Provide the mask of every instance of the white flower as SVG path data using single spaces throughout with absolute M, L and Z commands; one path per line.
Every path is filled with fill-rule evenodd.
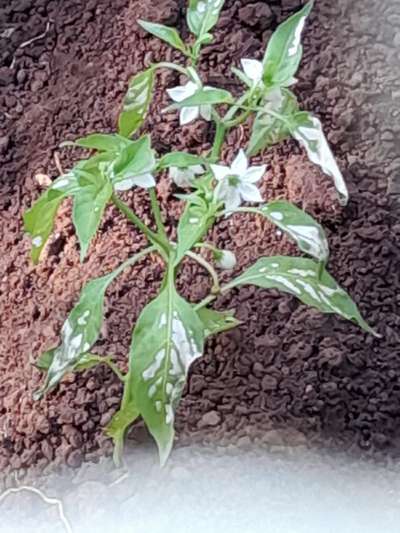
M 211 105 L 202 105 L 198 106 L 183 107 L 180 111 L 180 125 L 185 125 L 196 119 L 200 116 L 207 121 L 211 121 L 211 112 L 212 108 Z M 167 89 L 167 92 L 173 101 L 180 102 L 193 95 L 200 89 L 202 89 L 201 82 L 196 83 L 192 81 L 188 81 L 185 85 Z M 204 86 L 204 90 L 209 90 L 211 87 Z
M 226 270 L 230 270 L 234 268 L 236 266 L 237 262 L 236 257 L 234 253 L 228 250 L 219 250 L 220 256 L 216 263 L 219 268 Z
M 262 62 L 257 60 L 251 59 L 241 59 L 241 63 L 243 68 L 243 70 L 247 77 L 252 81 L 254 85 L 258 85 L 262 80 L 263 70 L 263 66 Z
M 211 165 L 211 168 L 218 183 L 215 189 L 215 198 L 224 202 L 227 211 L 233 211 L 241 204 L 242 200 L 250 202 L 262 202 L 263 199 L 255 183 L 260 180 L 265 172 L 266 165 L 249 167 L 247 158 L 243 150 L 240 150 L 230 167 L 219 165 Z
M 147 172 L 139 175 L 133 176 L 128 177 L 120 181 L 114 182 L 114 190 L 124 191 L 128 190 L 135 186 L 145 188 L 150 188 L 155 186 L 155 180 L 151 173 Z
M 193 165 L 186 168 L 170 167 L 169 174 L 170 177 L 177 186 L 181 188 L 191 187 L 196 176 L 204 173 L 204 168 L 200 165 Z

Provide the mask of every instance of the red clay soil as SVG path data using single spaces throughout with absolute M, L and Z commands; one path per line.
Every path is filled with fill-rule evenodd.
M 305 107 L 320 116 L 350 187 L 351 201 L 346 210 L 339 209 L 329 179 L 318 172 L 294 142 L 283 143 L 262 156 L 269 169 L 261 189 L 266 199 L 284 196 L 305 208 L 323 222 L 332 247 L 330 270 L 355 299 L 368 322 L 384 335 L 380 341 L 337 317 L 324 316 L 286 295 L 249 287 L 236 290 L 216 305 L 236 309 L 242 327 L 208 341 L 205 356 L 193 365 L 188 386 L 177 415 L 178 441 L 258 442 L 266 444 L 318 444 L 378 457 L 395 457 L 400 451 L 399 239 L 400 225 L 395 209 L 399 185 L 394 178 L 400 172 L 398 100 L 400 96 L 399 76 L 394 74 L 398 58 L 400 7 L 396 2 L 361 2 L 319 0 L 305 32 L 305 55 L 296 91 Z M 180 57 L 137 28 L 137 17 L 177 26 L 184 34 L 183 1 L 163 0 L 12 0 L 0 9 L 0 152 L 1 156 L 0 347 L 0 470 L 5 471 L 64 464 L 75 466 L 109 452 L 112 446 L 102 431 L 120 402 L 121 387 L 108 369 L 102 367 L 65 379 L 57 390 L 37 404 L 31 398 L 42 377 L 31 363 L 58 340 L 59 330 L 85 281 L 107 272 L 144 245 L 143 238 L 110 207 L 86 261 L 81 265 L 68 202 L 62 208 L 50 246 L 40 265 L 34 268 L 29 259 L 29 243 L 23 232 L 21 214 L 41 194 L 37 173 L 57 176 L 56 158 L 66 170 L 82 152 L 57 149 L 60 142 L 94 131 L 111 131 L 115 126 L 119 103 L 130 76 L 155 61 Z M 270 1 L 226 0 L 214 43 L 203 51 L 202 68 L 206 82 L 236 91 L 238 86 L 228 68 L 243 57 L 259 57 L 274 27 L 303 3 L 299 0 Z M 105 326 L 95 351 L 114 355 L 121 367 L 125 366 L 132 327 L 142 307 L 153 297 L 162 277 L 162 264 L 152 258 L 118 278 L 108 292 Z M 211 234 L 215 243 L 238 253 L 237 273 L 262 254 L 297 253 L 296 248 L 266 223 L 241 214 L 220 222 Z M 159 78 L 157 94 L 147 125 L 158 153 L 180 148 L 199 153 L 209 150 L 213 127 L 201 122 L 179 129 L 176 114 L 160 115 L 158 111 L 168 103 L 164 88 L 180 83 L 177 74 L 163 73 Z M 193 301 L 204 297 L 210 284 L 206 274 L 194 264 L 186 263 L 180 278 L 180 291 Z M 172 233 L 181 207 L 169 182 L 162 177 L 157 188 L 167 223 Z M 150 221 L 146 193 L 137 190 L 125 196 L 137 213 Z M 223 156 L 228 161 L 248 132 L 243 129 L 232 133 Z

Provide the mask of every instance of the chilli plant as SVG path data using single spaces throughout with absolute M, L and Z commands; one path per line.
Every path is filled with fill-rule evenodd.
M 91 156 L 80 161 L 68 172 L 58 177 L 24 215 L 25 228 L 32 238 L 32 259 L 36 263 L 53 229 L 54 219 L 61 202 L 69 196 L 73 199 L 73 221 L 80 244 L 80 256 L 83 261 L 108 204 L 113 203 L 147 238 L 148 246 L 108 274 L 87 283 L 62 328 L 60 344 L 41 355 L 36 365 L 47 373 L 43 385 L 34 395 L 38 399 L 58 384 L 65 374 L 86 369 L 100 363 L 109 365 L 123 383 L 124 388 L 121 406 L 107 427 L 107 433 L 114 439 L 116 460 L 120 460 L 125 432 L 138 417 L 142 418 L 158 445 L 161 463 L 165 463 L 173 444 L 175 411 L 183 390 L 190 365 L 202 355 L 206 338 L 239 325 L 232 312 L 219 312 L 208 306 L 218 297 L 237 287 L 252 284 L 262 288 L 280 289 L 324 313 L 334 313 L 354 322 L 369 333 L 376 334 L 363 319 L 354 302 L 326 270 L 329 252 L 328 243 L 322 228 L 311 216 L 285 200 L 276 200 L 265 204 L 257 186 L 265 172 L 265 165 L 252 166 L 249 157 L 262 153 L 267 147 L 292 136 L 304 147 L 310 159 L 332 178 L 342 204 L 347 202 L 348 194 L 345 182 L 323 133 L 320 121 L 309 112 L 301 110 L 292 89 L 302 55 L 301 35 L 306 19 L 312 8 L 312 1 L 279 26 L 270 39 L 262 61 L 248 58 L 241 59 L 241 68 L 231 68 L 242 84 L 242 94 L 236 98 L 225 89 L 204 85 L 197 68 L 202 46 L 213 41 L 211 30 L 216 25 L 224 0 L 188 0 L 187 23 L 192 36 L 189 44 L 183 41 L 176 29 L 151 22 L 139 21 L 140 26 L 181 52 L 186 61 L 178 64 L 167 62 L 156 63 L 132 77 L 122 105 L 116 134 L 95 133 L 66 144 L 92 150 Z M 165 263 L 165 273 L 158 296 L 143 309 L 133 330 L 128 373 L 122 373 L 110 357 L 101 357 L 90 352 L 100 335 L 105 294 L 112 281 L 124 270 L 148 255 L 157 253 Z M 311 257 L 263 256 L 240 275 L 225 284 L 219 283 L 218 269 L 233 269 L 236 261 L 233 252 L 219 249 L 206 240 L 207 233 L 215 222 L 234 213 L 247 213 L 266 218 L 293 239 L 301 251 Z M 197 118 L 215 123 L 215 136 L 212 149 L 201 156 L 179 151 L 158 156 L 152 148 L 150 135 L 138 133 L 145 120 L 152 98 L 156 73 L 160 69 L 171 69 L 186 78 L 185 84 L 166 90 L 173 103 L 166 110 L 178 110 L 180 125 L 188 124 Z M 210 294 L 198 303 L 189 303 L 176 290 L 176 280 L 182 261 L 186 256 L 208 270 L 213 282 Z M 168 238 L 156 193 L 156 175 L 167 171 L 171 179 L 182 192 L 176 196 L 186 204 L 177 227 L 177 241 Z M 238 147 L 237 154 L 229 165 L 220 163 L 220 152 L 227 132 L 245 122 L 252 124 L 250 139 L 245 149 Z M 155 225 L 149 228 L 121 198 L 119 193 L 135 187 L 148 190 Z M 211 251 L 211 262 L 201 255 L 201 250 Z M 242 202 L 252 203 L 252 207 L 241 206 Z

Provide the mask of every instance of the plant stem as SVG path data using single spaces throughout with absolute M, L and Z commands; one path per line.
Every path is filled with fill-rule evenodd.
M 168 239 L 163 221 L 159 204 L 156 194 L 155 187 L 150 187 L 149 192 L 151 201 L 151 205 L 155 220 L 159 235 L 163 237 L 168 244 Z
M 217 272 L 215 270 L 211 264 L 201 256 L 191 251 L 187 251 L 185 255 L 186 255 L 194 260 L 206 269 L 210 275 L 213 281 L 213 286 L 211 290 L 213 294 L 217 294 L 221 291 Z
M 115 206 L 147 237 L 149 241 L 155 244 L 165 252 L 165 243 L 158 234 L 154 232 L 144 224 L 144 222 L 132 211 L 130 207 L 125 204 L 114 192 L 111 199 Z M 163 254 L 165 257 L 165 253 Z
M 159 62 L 161 63 L 156 63 L 151 66 L 152 69 L 161 68 L 168 68 L 172 70 L 174 70 L 188 77 L 188 73 L 186 68 L 182 66 L 173 63 L 167 62 Z
M 226 131 L 226 128 L 223 122 L 219 119 L 217 119 L 216 122 L 216 132 L 212 149 L 211 154 L 211 158 L 215 161 L 217 161 L 219 157 L 221 149 L 224 139 Z
M 126 376 L 123 374 L 115 363 L 109 359 L 103 359 L 103 358 L 98 362 L 100 362 L 106 365 L 112 370 L 123 384 L 126 380 Z

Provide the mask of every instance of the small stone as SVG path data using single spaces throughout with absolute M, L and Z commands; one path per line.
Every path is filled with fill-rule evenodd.
M 0 153 L 4 154 L 7 150 L 9 146 L 10 142 L 10 140 L 9 136 L 3 136 L 1 137 L 0 138 Z
M 82 465 L 83 459 L 83 455 L 82 451 L 78 449 L 73 449 L 68 455 L 66 461 L 67 465 L 73 468 L 78 468 Z
M 216 411 L 215 410 L 207 413 L 203 415 L 198 425 L 199 428 L 203 428 L 209 426 L 216 426 L 221 422 L 221 418 L 220 414 Z
M 276 389 L 278 385 L 278 381 L 275 377 L 268 375 L 266 375 L 262 380 L 261 386 L 264 391 L 276 390 Z

